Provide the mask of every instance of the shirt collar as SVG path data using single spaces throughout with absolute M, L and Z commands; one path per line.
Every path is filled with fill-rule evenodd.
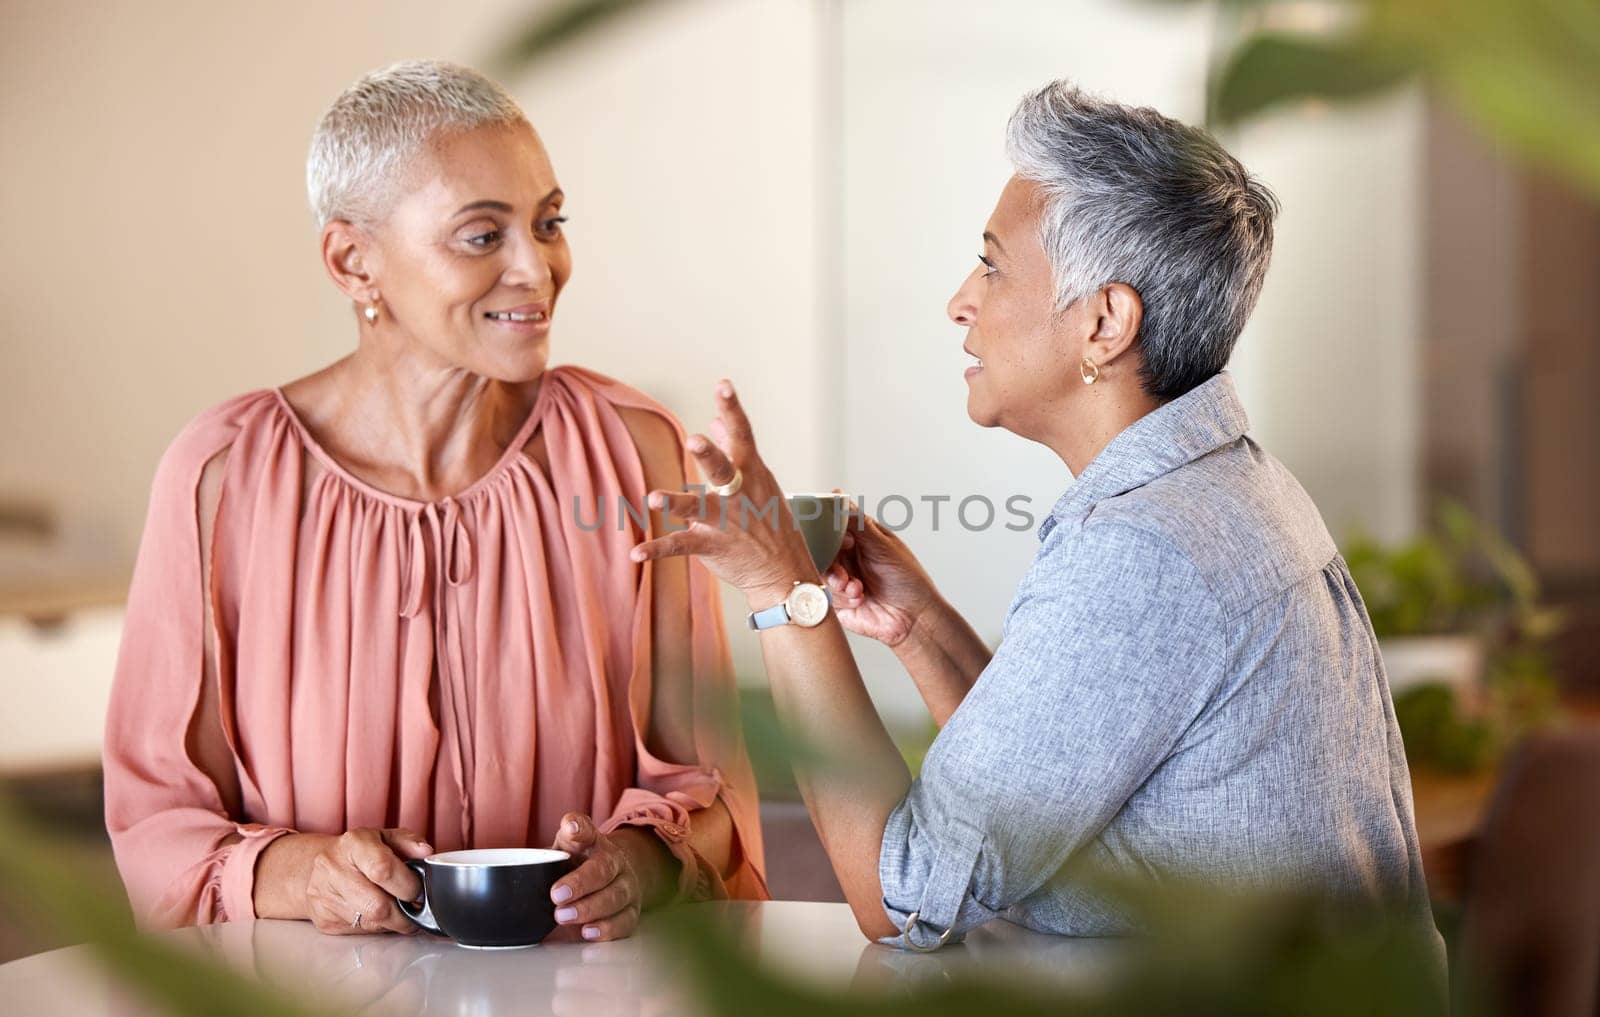
M 1041 540 L 1060 518 L 1093 504 L 1130 491 L 1243 437 L 1250 426 L 1230 372 L 1221 372 L 1177 399 L 1162 406 L 1134 422 L 1115 437 L 1082 472 L 1059 499 L 1038 531 Z

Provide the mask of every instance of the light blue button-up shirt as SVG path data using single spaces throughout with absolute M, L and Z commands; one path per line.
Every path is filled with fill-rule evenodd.
M 1408 770 L 1382 663 L 1362 600 L 1314 504 L 1291 474 L 1246 436 L 1248 421 L 1226 372 L 1135 422 L 1109 444 L 1061 498 L 1039 528 L 1041 546 L 1007 613 L 998 652 L 929 749 L 919 778 L 886 822 L 879 859 L 885 910 L 898 927 L 918 913 L 917 944 L 999 917 L 1048 933 L 1097 937 L 1138 931 L 1123 910 L 1075 877 L 1080 865 L 1123 874 L 1198 878 L 1225 885 L 1289 885 L 1405 907 L 1434 935 L 1415 829 Z

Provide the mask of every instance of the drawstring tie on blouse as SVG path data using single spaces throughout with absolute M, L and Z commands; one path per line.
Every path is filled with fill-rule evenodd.
M 472 731 L 465 661 L 460 635 L 461 624 L 445 597 L 446 588 L 459 588 L 473 578 L 475 554 L 471 538 L 456 501 L 448 497 L 437 503 L 426 504 L 409 521 L 409 559 L 406 564 L 401 615 L 409 619 L 417 616 L 432 589 L 435 657 L 440 685 L 441 722 L 453 731 L 452 769 L 460 804 L 461 844 L 471 846 L 472 826 L 469 786 L 473 763 L 471 756 Z
M 403 601 L 400 613 L 405 618 L 415 617 L 420 611 L 432 578 L 441 577 L 450 587 L 459 587 L 471 580 L 474 570 L 474 551 L 470 534 L 462 521 L 458 502 L 448 497 L 439 502 L 426 504 L 412 516 L 409 525 L 409 553 L 405 573 Z M 433 536 L 434 560 L 430 563 L 424 531 L 424 524 Z

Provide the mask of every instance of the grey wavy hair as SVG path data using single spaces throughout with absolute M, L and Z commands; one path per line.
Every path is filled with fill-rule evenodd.
M 1116 281 L 1137 290 L 1144 306 L 1139 342 L 1143 388 L 1162 401 L 1176 398 L 1223 370 L 1260 293 L 1271 255 L 1277 199 L 1210 135 L 1147 108 L 1129 107 L 1091 96 L 1062 79 L 1023 98 L 1008 124 L 1007 150 L 1018 176 L 1040 184 L 1045 200 L 1040 223 L 1043 246 L 1053 270 L 1056 307 L 1060 310 Z
M 308 198 L 319 228 L 338 218 L 362 224 L 381 218 L 383 206 L 397 184 L 401 168 L 438 133 L 528 121 L 520 106 L 498 85 L 472 69 L 439 60 L 407 60 L 367 73 L 338 96 L 321 118 L 311 142 L 306 171 Z

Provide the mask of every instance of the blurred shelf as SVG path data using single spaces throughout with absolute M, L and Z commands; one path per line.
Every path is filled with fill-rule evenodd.
M 1458 903 L 1464 899 L 1472 846 L 1485 818 L 1498 776 L 1497 770 L 1468 775 L 1445 774 L 1414 768 L 1411 775 L 1418 841 L 1429 892 L 1435 902 Z
M 1481 824 L 1498 774 L 1492 770 L 1481 774 L 1463 775 L 1442 774 L 1419 769 L 1411 772 L 1418 838 L 1423 851 L 1450 844 L 1472 835 Z
M 119 606 L 125 603 L 131 576 L 125 569 L 104 572 L 60 573 L 37 575 L 6 575 L 0 578 L 0 618 L 20 618 L 42 627 L 58 625 L 77 612 L 90 609 Z

